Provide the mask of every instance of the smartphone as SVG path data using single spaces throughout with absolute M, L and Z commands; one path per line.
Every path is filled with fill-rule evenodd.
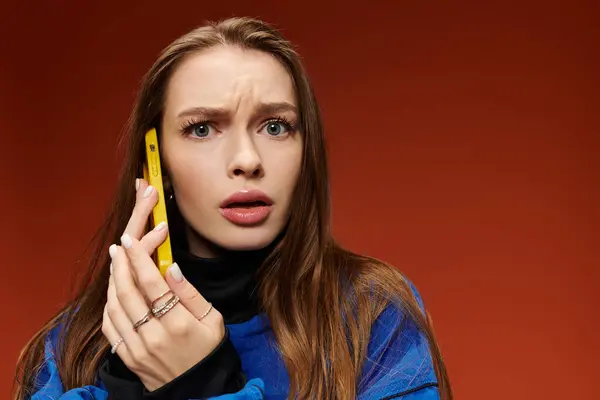
M 151 128 L 145 135 L 145 142 L 146 156 L 143 168 L 144 179 L 158 191 L 158 199 L 157 203 L 153 209 L 150 219 L 150 225 L 152 229 L 162 222 L 167 222 L 166 200 L 164 191 L 159 149 L 158 136 L 155 128 Z M 165 276 L 168 267 L 173 263 L 173 258 L 169 234 L 163 243 L 159 245 L 154 255 L 154 260 L 162 275 Z

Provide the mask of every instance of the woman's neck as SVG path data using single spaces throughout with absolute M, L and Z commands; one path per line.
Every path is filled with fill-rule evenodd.
M 184 229 L 185 231 L 185 239 L 188 251 L 195 256 L 207 259 L 218 258 L 227 252 L 227 250 L 217 245 L 203 237 L 186 224 Z

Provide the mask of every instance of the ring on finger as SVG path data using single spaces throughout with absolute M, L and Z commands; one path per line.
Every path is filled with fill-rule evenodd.
M 111 354 L 115 354 L 117 350 L 117 349 L 124 341 L 123 337 L 122 337 L 118 339 L 116 343 L 112 346 L 111 350 Z
M 213 308 L 213 307 L 212 303 L 209 303 L 209 306 L 206 312 L 197 319 L 200 321 L 206 317 L 210 312 Z
M 144 316 L 133 325 L 133 329 L 136 333 L 138 331 L 141 326 L 149 321 L 153 315 L 152 310 L 149 310 Z
M 159 308 L 155 306 L 157 302 L 164 297 L 169 294 L 173 295 L 173 291 L 172 290 L 168 290 L 166 291 L 152 301 L 150 307 L 152 309 L 154 309 Z
M 179 303 L 180 299 L 177 295 L 173 294 L 172 297 L 159 307 L 156 307 L 151 310 L 153 315 L 157 318 L 161 318 L 163 316 L 168 312 L 171 310 Z

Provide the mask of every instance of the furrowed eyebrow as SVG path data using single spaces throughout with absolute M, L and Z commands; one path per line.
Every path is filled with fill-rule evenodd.
M 297 107 L 290 103 L 286 102 L 280 102 L 276 103 L 264 103 L 258 106 L 258 114 L 269 114 L 285 112 L 291 112 L 298 113 Z
M 178 114 L 177 118 L 196 117 L 200 116 L 204 118 L 209 119 L 221 118 L 228 115 L 230 113 L 225 109 L 221 108 L 201 107 L 194 107 L 187 109 Z
M 178 114 L 177 118 L 196 117 L 201 117 L 207 119 L 221 119 L 230 115 L 232 113 L 225 108 L 201 107 L 194 107 L 187 109 Z M 285 102 L 276 102 L 274 103 L 263 103 L 258 106 L 256 114 L 263 115 L 285 112 L 291 112 L 298 113 L 297 107 L 291 103 Z

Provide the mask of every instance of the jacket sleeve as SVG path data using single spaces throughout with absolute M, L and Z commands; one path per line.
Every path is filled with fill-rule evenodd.
M 405 317 L 403 312 L 395 305 L 388 305 L 373 325 L 369 344 L 367 349 L 368 353 L 358 386 L 359 400 L 401 399 L 406 400 L 439 400 L 438 386 L 427 339 L 411 320 Z M 423 310 L 423 303 L 415 287 L 411 285 L 419 304 Z
M 229 393 L 241 396 L 233 398 L 250 399 L 245 392 L 253 393 L 258 386 L 256 381 L 251 385 L 246 386 L 246 379 L 242 371 L 240 359 L 229 337 L 229 332 L 227 329 L 225 336 L 220 344 L 206 357 L 187 371 L 163 386 L 151 392 L 146 390 L 139 378 L 125 366 L 118 356 L 110 355 L 100 368 L 99 376 L 107 389 L 112 400 L 157 400 L 204 399 Z

